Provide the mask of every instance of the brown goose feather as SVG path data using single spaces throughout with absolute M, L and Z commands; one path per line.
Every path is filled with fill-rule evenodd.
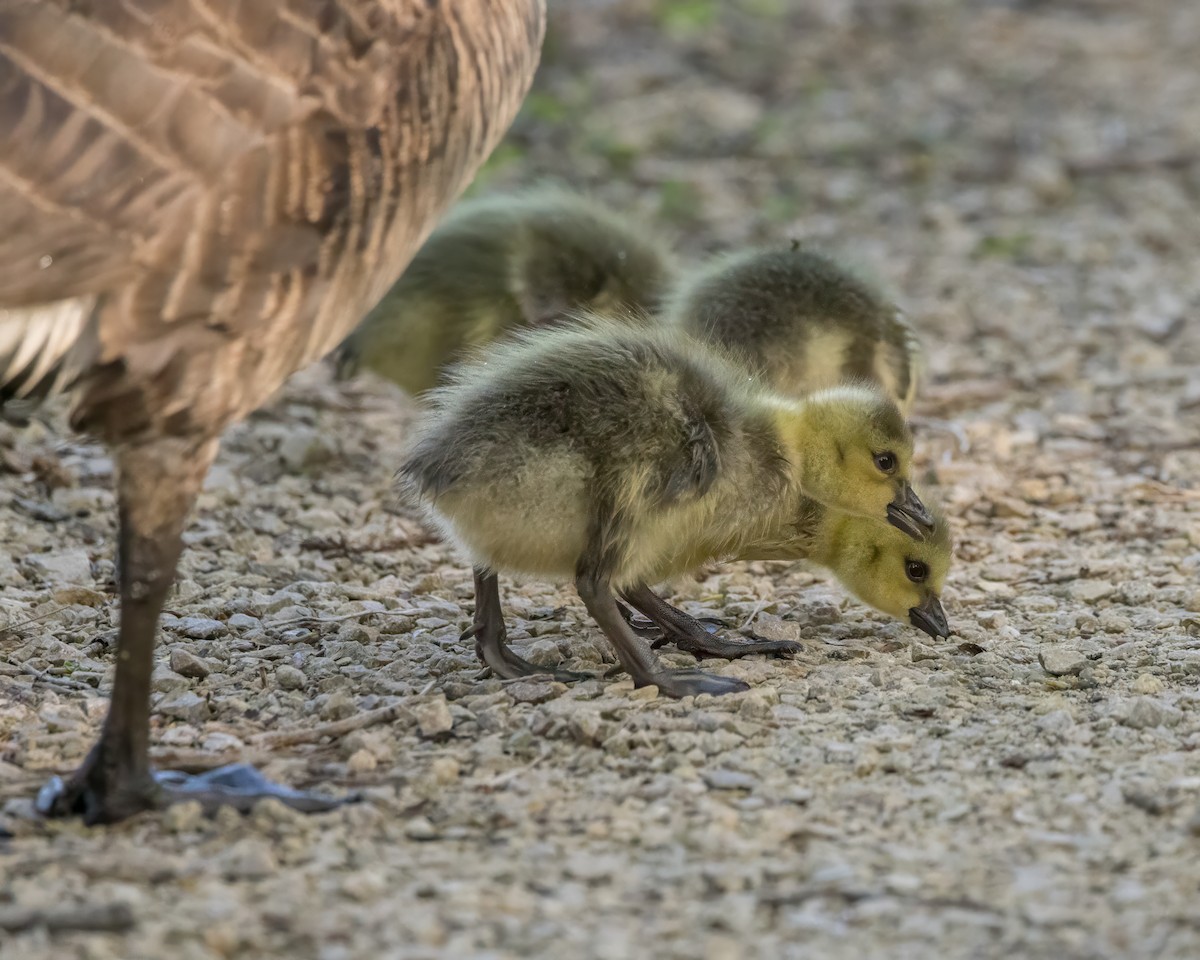
M 70 365 L 83 373 L 75 422 L 115 442 L 161 431 L 214 433 L 261 403 L 290 372 L 326 353 L 381 296 L 510 121 L 529 83 L 540 42 L 543 12 L 537 0 L 378 0 L 297 0 L 268 4 L 218 0 L 94 0 L 90 3 L 0 0 L 0 323 L 61 348 L 61 339 L 37 330 L 63 316 L 62 302 L 77 299 L 87 327 L 74 342 Z M 0 331 L 0 379 L 22 374 L 5 366 L 5 334 Z

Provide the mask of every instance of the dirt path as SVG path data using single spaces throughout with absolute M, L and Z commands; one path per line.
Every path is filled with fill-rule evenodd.
M 102 831 L 27 820 L 28 799 L 47 774 L 78 762 L 104 713 L 115 606 L 105 589 L 114 528 L 108 459 L 54 426 L 0 434 L 0 618 L 0 825 L 0 929 L 36 909 L 58 909 L 51 922 L 109 929 L 0 934 L 6 958 L 381 958 L 1192 958 L 1200 956 L 1200 104 L 1200 4 L 1185 0 L 1035 2 L 700 0 L 562 1 L 536 94 L 484 178 L 488 189 L 557 174 L 658 220 L 690 258 L 727 245 L 792 235 L 831 243 L 878 273 L 918 319 L 932 368 L 918 412 L 956 422 L 970 446 L 936 430 L 920 439 L 926 486 L 951 512 L 959 547 L 946 603 L 958 636 L 939 645 L 863 609 L 822 578 L 779 564 L 715 566 L 676 592 L 685 607 L 801 637 L 806 651 L 794 661 L 746 661 L 716 668 L 752 680 L 752 693 L 694 704 L 647 698 L 624 684 L 479 681 L 470 645 L 456 641 L 471 608 L 468 567 L 396 506 L 389 485 L 410 413 L 392 392 L 372 382 L 335 390 L 317 369 L 298 377 L 271 408 L 230 433 L 197 515 L 161 651 L 155 736 L 161 763 L 206 767 L 241 749 L 290 782 L 363 789 L 371 802 L 310 819 L 267 804 L 250 817 L 206 820 L 188 806 Z M 611 656 L 573 592 L 539 584 L 505 585 L 512 635 L 527 655 L 600 670 Z M 360 716 L 402 702 L 401 717 L 331 740 L 270 747 L 259 737 Z

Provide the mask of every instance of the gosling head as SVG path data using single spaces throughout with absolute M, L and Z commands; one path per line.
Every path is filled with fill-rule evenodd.
M 830 526 L 830 567 L 846 588 L 864 602 L 910 624 L 934 638 L 950 637 L 950 629 L 940 598 L 951 561 L 952 545 L 948 524 L 940 513 L 931 511 L 931 529 L 925 539 L 918 541 L 886 525 L 857 516 L 839 515 Z
M 886 521 L 918 541 L 933 534 L 934 520 L 911 486 L 913 435 L 896 404 L 874 388 L 862 386 L 838 386 L 806 397 L 801 436 L 797 437 L 804 493 L 829 507 L 871 519 Z

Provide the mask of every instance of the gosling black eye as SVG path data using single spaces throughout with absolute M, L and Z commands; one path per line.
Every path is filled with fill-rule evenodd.
M 906 562 L 905 571 L 909 580 L 915 583 L 919 583 L 926 580 L 929 573 L 927 565 L 920 561 L 910 560 Z
M 897 469 L 897 458 L 895 454 L 889 451 L 885 451 L 874 455 L 874 463 L 881 472 L 890 475 Z

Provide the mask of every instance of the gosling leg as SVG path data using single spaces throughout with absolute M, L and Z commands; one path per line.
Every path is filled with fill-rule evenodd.
M 168 439 L 119 449 L 116 453 L 119 516 L 120 612 L 115 675 L 110 708 L 99 739 L 78 769 L 66 782 L 55 776 L 39 792 L 35 806 L 44 816 L 59 817 L 80 814 L 88 825 L 119 821 L 138 812 L 184 799 L 195 799 L 208 806 L 230 803 L 244 810 L 260 797 L 273 796 L 301 810 L 327 809 L 343 801 L 310 796 L 271 784 L 260 776 L 254 785 L 235 775 L 233 785 L 217 771 L 195 778 L 176 773 L 154 775 L 149 760 L 150 681 L 158 620 L 182 550 L 182 532 L 189 511 L 218 446 L 215 438 L 199 443 Z
M 548 674 L 561 681 L 568 682 L 591 679 L 590 675 L 558 669 L 549 669 L 532 664 L 514 653 L 508 646 L 496 575 L 475 567 L 474 572 L 476 603 L 473 626 L 462 634 L 460 640 L 474 638 L 477 657 L 499 678 L 506 679 Z
M 620 614 L 636 635 L 652 640 L 652 648 L 656 649 L 668 642 L 661 628 L 652 620 L 642 614 L 637 612 L 619 599 L 617 605 Z M 691 619 L 702 625 L 704 630 L 711 634 L 722 628 L 729 627 L 726 622 L 717 618 L 701 617 Z M 680 611 L 681 616 L 686 616 Z
M 580 574 L 576 579 L 577 590 L 589 612 L 613 645 L 622 664 L 633 680 L 635 688 L 656 685 L 664 695 L 679 698 L 705 693 L 715 695 L 745 691 L 749 689 L 749 685 L 738 679 L 714 675 L 697 670 L 666 670 L 654 653 L 640 642 L 621 615 L 609 583 L 604 578 L 589 574 Z
M 656 648 L 666 643 L 672 643 L 681 650 L 695 655 L 700 658 L 711 657 L 734 659 L 753 654 L 792 654 L 801 651 L 801 645 L 793 641 L 731 641 L 712 634 L 701 622 L 663 600 L 650 588 L 644 584 L 623 592 L 622 596 L 662 630 L 662 638 L 652 645 Z

